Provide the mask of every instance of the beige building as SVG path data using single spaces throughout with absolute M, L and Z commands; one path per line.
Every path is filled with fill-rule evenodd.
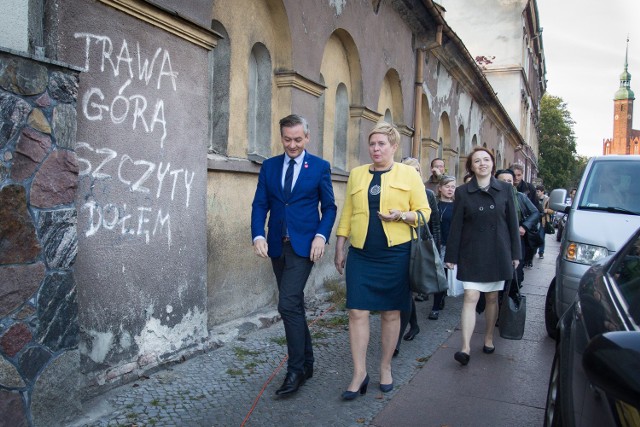
M 485 0 L 465 2 L 463 8 L 458 1 L 448 0 L 439 1 L 446 9 L 446 19 L 453 31 L 461 37 L 469 51 L 495 91 L 497 96 L 524 140 L 524 145 L 518 149 L 515 162 L 525 166 L 525 178 L 530 182 L 537 177 L 539 148 L 538 137 L 540 110 L 540 101 L 546 90 L 546 66 L 542 38 L 542 28 L 540 24 L 536 0 L 511 0 L 507 1 Z
M 196 0 L 188 2 L 129 0 L 55 0 L 9 3 L 2 18 L 11 23 L 0 35 L 0 223 L 20 224 L 18 234 L 0 230 L 15 251 L 0 254 L 0 370 L 0 395 L 12 420 L 25 420 L 29 411 L 34 425 L 55 425 L 86 398 L 133 379 L 148 370 L 220 344 L 219 333 L 231 322 L 250 317 L 258 319 L 275 308 L 276 287 L 270 263 L 251 252 L 250 211 L 261 161 L 282 152 L 277 121 L 293 111 L 308 118 L 311 130 L 309 151 L 331 161 L 337 206 L 342 207 L 349 170 L 369 161 L 365 137 L 376 122 L 383 119 L 396 124 L 403 138 L 396 157 L 417 156 L 426 171 L 432 158 L 443 157 L 448 173 L 462 178 L 467 154 L 477 144 L 493 150 L 500 168 L 519 160 L 535 167 L 534 115 L 544 85 L 531 85 L 544 74 L 544 58 L 538 34 L 535 1 L 516 13 L 530 38 L 525 44 L 529 65 L 505 73 L 517 87 L 510 98 L 501 100 L 508 82 L 495 80 L 470 52 L 464 37 L 448 21 L 449 14 L 431 0 L 352 1 L 334 0 Z M 327 282 L 341 280 L 333 267 L 333 235 L 325 258 L 314 267 L 306 289 L 307 297 L 322 296 Z M 514 106 L 525 109 L 514 115 Z

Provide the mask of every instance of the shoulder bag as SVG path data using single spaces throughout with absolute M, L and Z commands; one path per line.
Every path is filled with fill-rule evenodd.
M 547 214 L 546 217 L 546 219 L 544 227 L 545 234 L 553 234 L 555 233 L 555 229 L 552 222 L 551 218 L 549 214 Z
M 520 293 L 520 287 L 517 278 L 517 273 L 513 273 L 516 280 L 515 285 L 512 290 L 513 281 L 510 281 L 503 293 L 502 301 L 499 312 L 499 321 L 498 325 L 500 336 L 503 338 L 513 340 L 519 340 L 523 337 L 526 320 L 526 297 Z
M 417 210 L 418 220 L 418 227 L 415 229 L 411 227 L 412 240 L 411 240 L 410 263 L 409 277 L 411 290 L 416 293 L 431 294 L 446 291 L 448 287 L 447 279 L 445 275 L 443 263 L 437 250 L 435 242 L 427 224 L 423 214 Z

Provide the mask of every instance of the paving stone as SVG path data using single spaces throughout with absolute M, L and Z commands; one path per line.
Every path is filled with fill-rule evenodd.
M 156 425 L 214 426 L 241 425 L 256 400 L 256 405 L 246 422 L 245 426 L 366 426 L 389 403 L 395 392 L 407 384 L 422 367 L 428 358 L 453 332 L 459 321 L 462 299 L 447 298 L 447 306 L 437 322 L 426 320 L 432 304 L 428 302 L 416 304 L 421 331 L 412 342 L 403 341 L 399 356 L 393 359 L 394 391 L 384 394 L 378 391 L 380 346 L 380 315 L 371 315 L 371 336 L 368 357 L 369 372 L 372 379 L 368 393 L 353 402 L 342 402 L 340 395 L 350 380 L 352 367 L 348 328 L 343 325 L 332 328 L 327 320 L 311 325 L 316 360 L 314 376 L 293 397 L 279 398 L 274 393 L 284 378 L 287 365 L 282 363 L 287 348 L 277 342 L 284 337 L 283 323 L 279 322 L 263 329 L 252 330 L 242 337 L 215 350 L 205 353 L 136 381 L 137 387 L 125 385 L 110 391 L 95 399 L 108 400 L 113 409 L 91 424 L 74 424 L 95 427 L 108 425 L 131 424 L 126 414 L 136 414 L 138 423 L 147 425 L 152 417 Z M 330 306 L 327 302 L 319 302 L 308 309 L 310 323 Z M 324 320 L 347 319 L 346 311 L 338 310 L 324 314 Z M 87 402 L 85 410 L 91 410 L 91 402 Z M 155 398 L 160 402 L 155 406 L 151 404 Z

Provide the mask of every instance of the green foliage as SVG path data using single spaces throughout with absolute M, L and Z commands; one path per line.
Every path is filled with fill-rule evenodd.
M 584 169 L 583 159 L 578 157 L 576 153 L 576 143 L 573 128 L 574 123 L 565 103 L 562 98 L 545 94 L 542 99 L 540 105 L 539 152 L 539 175 L 543 180 L 545 187 L 549 191 L 555 188 L 569 188 L 576 187 L 583 169 Z

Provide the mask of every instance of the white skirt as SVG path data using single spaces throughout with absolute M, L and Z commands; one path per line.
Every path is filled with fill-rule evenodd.
M 487 292 L 502 291 L 504 288 L 505 282 L 503 279 L 502 281 L 490 282 L 477 282 L 463 281 L 463 286 L 465 290 L 470 289 L 477 290 L 481 292 Z

